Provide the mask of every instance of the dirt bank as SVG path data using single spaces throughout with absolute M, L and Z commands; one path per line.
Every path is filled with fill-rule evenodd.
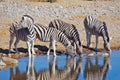
M 31 15 L 34 19 L 36 23 L 39 23 L 47 26 L 51 20 L 56 19 L 61 19 L 66 22 L 74 24 L 78 30 L 80 35 L 81 40 L 83 43 L 83 45 L 86 45 L 85 30 L 84 31 L 83 21 L 86 16 L 92 14 L 98 16 L 98 20 L 99 19 L 106 22 L 107 24 L 110 37 L 112 37 L 112 40 L 110 41 L 112 50 L 113 49 L 120 49 L 120 2 L 118 1 L 84 1 L 74 0 L 76 1 L 67 2 L 69 1 L 51 3 L 47 2 L 26 2 L 0 2 L 0 40 L 0 53 L 6 53 L 9 46 L 9 26 L 12 22 L 20 20 L 22 15 L 27 14 Z M 36 45 L 48 46 L 48 43 L 41 42 L 38 40 L 36 40 Z M 65 51 L 64 45 L 58 44 L 57 49 L 59 51 Z M 18 46 L 19 47 L 26 48 L 26 43 L 21 41 Z M 103 49 L 103 42 L 101 37 L 100 39 L 99 48 L 102 49 Z M 92 45 L 94 48 L 95 44 L 95 40 L 93 36 L 92 41 Z

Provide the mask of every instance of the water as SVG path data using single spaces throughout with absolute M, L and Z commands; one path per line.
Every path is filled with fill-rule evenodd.
M 48 80 L 119 80 L 120 78 L 120 50 L 113 50 L 110 57 L 105 57 L 101 56 L 95 57 L 87 57 L 85 54 L 82 59 L 78 57 L 80 56 L 72 57 L 69 55 L 62 54 L 57 56 L 55 59 L 51 54 L 50 57 L 45 56 L 47 55 L 39 56 L 32 56 L 30 60 L 28 57 L 24 57 L 20 59 L 19 58 L 19 62 L 18 66 L 11 68 L 5 68 L 0 71 L 0 80 L 45 80 L 46 77 L 47 79 Z

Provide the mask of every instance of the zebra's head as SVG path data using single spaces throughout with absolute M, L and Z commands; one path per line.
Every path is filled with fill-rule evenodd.
M 104 43 L 104 48 L 107 50 L 105 51 L 111 52 L 110 45 L 110 43 L 108 42 L 106 43 Z
M 23 15 L 21 21 L 20 22 L 20 26 L 23 27 L 28 27 L 34 24 L 34 20 L 31 16 L 27 15 Z
M 73 48 L 73 46 L 72 46 L 70 41 L 69 40 L 67 45 L 66 43 L 66 53 L 74 54 L 73 53 L 75 52 Z

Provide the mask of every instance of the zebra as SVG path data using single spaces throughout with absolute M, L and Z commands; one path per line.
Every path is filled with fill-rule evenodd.
M 91 35 L 95 35 L 96 37 L 96 47 L 95 48 L 97 51 L 98 47 L 98 37 L 101 36 L 102 36 L 102 37 L 104 41 L 104 47 L 106 50 L 106 51 L 110 52 L 111 51 L 110 46 L 110 41 L 108 32 L 106 23 L 103 21 L 101 21 L 96 18 L 92 16 L 87 16 L 84 20 L 84 25 L 86 33 L 87 47 L 89 47 L 91 43 Z
M 25 41 L 27 44 L 29 55 L 30 57 L 31 53 L 32 50 L 32 54 L 35 54 L 34 47 L 34 41 L 36 38 L 36 33 L 33 26 L 35 26 L 33 24 L 33 20 L 30 19 L 32 18 L 27 15 L 23 15 L 22 18 L 21 22 L 19 23 L 15 22 L 17 23 L 14 23 L 11 25 L 9 30 L 10 34 L 9 49 L 9 53 L 10 53 L 12 42 L 13 44 L 14 37 L 16 37 L 16 40 L 14 44 L 15 48 L 15 50 L 18 54 L 18 51 L 17 46 L 20 40 Z M 29 26 L 25 25 L 23 25 L 23 23 L 29 24 L 27 25 Z M 30 22 L 31 20 L 31 24 Z M 23 26 L 27 26 L 25 27 Z
M 70 40 L 72 44 L 73 47 L 74 45 L 75 55 L 77 52 L 80 56 L 82 52 L 82 46 L 79 36 L 79 34 L 75 26 L 75 25 L 67 23 L 59 19 L 55 19 L 49 23 L 49 27 L 52 27 L 57 29 L 63 32 Z
M 71 50 L 73 50 L 71 44 L 71 43 L 67 37 L 64 33 L 54 28 L 50 28 L 42 25 L 40 24 L 35 24 L 35 27 L 34 27 L 37 34 L 36 37 L 40 40 L 44 42 L 50 42 L 49 48 L 47 52 L 47 55 L 49 55 L 51 47 L 53 47 L 54 52 L 54 56 L 56 56 L 56 51 L 55 53 L 56 49 L 55 44 L 57 42 L 62 42 L 60 43 L 64 44 L 65 48 L 66 46 L 66 51 L 70 53 L 70 52 L 74 52 Z

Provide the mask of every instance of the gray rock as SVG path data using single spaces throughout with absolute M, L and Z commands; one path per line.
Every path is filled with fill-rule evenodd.
M 2 61 L 6 64 L 18 64 L 18 60 L 13 58 L 7 57 L 2 57 Z

